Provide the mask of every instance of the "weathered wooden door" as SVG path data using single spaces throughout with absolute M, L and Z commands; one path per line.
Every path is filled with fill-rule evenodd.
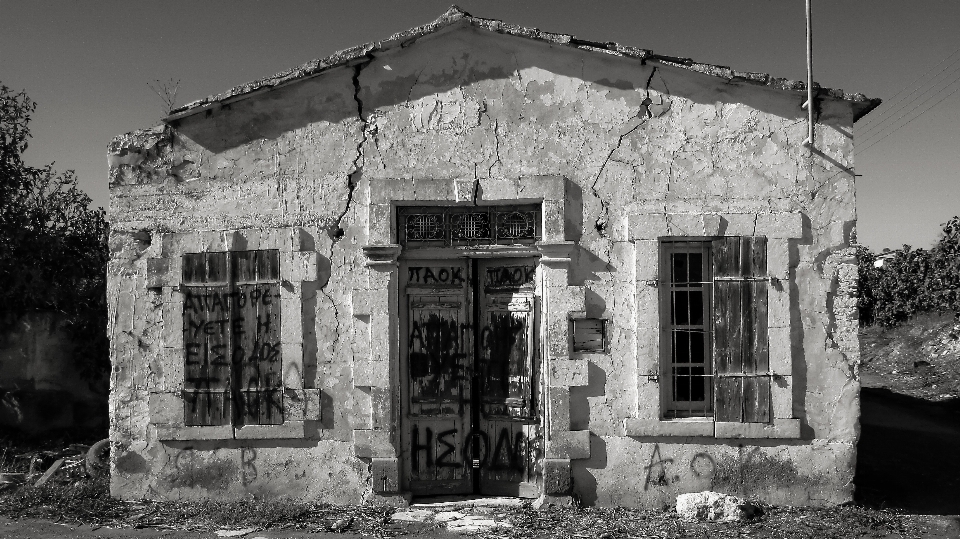
M 475 421 L 475 435 L 470 441 L 475 465 L 479 470 L 479 492 L 484 494 L 527 497 L 539 496 L 539 490 L 536 484 L 536 465 L 539 449 L 538 404 L 535 399 L 536 377 L 536 326 L 535 265 L 530 259 L 513 262 L 499 260 L 478 262 L 480 286 L 478 292 L 479 304 L 478 381 L 479 405 Z
M 461 494 L 471 493 L 536 497 L 536 462 L 540 454 L 535 375 L 536 331 L 535 260 L 487 261 L 461 259 L 431 262 L 410 261 L 400 268 L 406 307 L 400 318 L 404 334 L 401 382 L 403 465 L 408 488 L 416 495 Z

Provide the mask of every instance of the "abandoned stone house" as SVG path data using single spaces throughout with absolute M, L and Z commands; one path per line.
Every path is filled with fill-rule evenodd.
M 181 107 L 157 127 L 120 136 L 110 145 L 110 289 L 112 493 L 123 498 L 282 496 L 339 503 L 403 503 L 413 496 L 462 495 L 577 498 L 590 505 L 660 506 L 684 492 L 712 490 L 758 496 L 772 503 L 829 504 L 851 500 L 858 433 L 859 395 L 856 290 L 853 125 L 880 101 L 817 87 L 815 144 L 806 148 L 805 84 L 477 18 L 453 8 L 434 22 Z

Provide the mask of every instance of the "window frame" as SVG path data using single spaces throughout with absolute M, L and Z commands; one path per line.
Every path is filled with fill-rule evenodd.
M 315 231 L 299 227 L 279 227 L 275 228 L 246 228 L 231 230 L 207 230 L 160 233 L 154 243 L 160 246 L 156 255 L 146 259 L 145 287 L 149 294 L 154 294 L 162 312 L 162 322 L 159 326 L 158 368 L 154 371 L 148 391 L 149 428 L 154 430 L 159 441 L 238 440 L 278 440 L 313 438 L 326 426 L 321 420 L 322 390 L 315 386 L 313 379 L 305 380 L 304 362 L 308 354 L 316 354 L 316 350 L 305 349 L 305 329 L 315 323 L 315 312 L 304 310 L 308 284 L 317 282 L 319 256 L 315 248 Z M 271 425 L 184 426 L 184 406 L 182 395 L 184 381 L 183 292 L 182 271 L 183 253 L 264 250 L 275 249 L 280 251 L 280 308 L 282 312 L 280 338 L 284 368 L 282 373 L 283 423 Z
M 711 238 L 676 238 L 662 240 L 658 247 L 659 282 L 658 297 L 660 320 L 660 338 L 661 342 L 659 368 L 660 382 L 660 417 L 664 420 L 715 420 L 715 407 L 713 340 L 713 281 L 711 257 Z M 672 331 L 677 324 L 672 323 L 673 287 L 671 256 L 678 253 L 698 253 L 702 255 L 701 267 L 703 299 L 701 307 L 702 324 L 683 324 L 684 329 L 694 329 L 695 325 L 703 328 L 704 338 L 703 367 L 706 381 L 704 407 L 698 414 L 690 405 L 684 407 L 680 404 L 700 401 L 677 401 L 672 396 L 675 379 L 673 372 L 675 364 L 673 360 L 674 341 Z

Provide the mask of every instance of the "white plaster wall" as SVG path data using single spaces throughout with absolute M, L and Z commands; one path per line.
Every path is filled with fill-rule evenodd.
M 119 137 L 111 146 L 111 236 L 110 291 L 113 380 L 111 437 L 116 445 L 113 491 L 123 497 L 208 495 L 203 482 L 171 489 L 170 478 L 178 474 L 168 455 L 180 450 L 210 460 L 209 451 L 160 443 L 153 434 L 147 400 L 160 382 L 156 368 L 162 324 L 158 299 L 145 288 L 146 260 L 160 249 L 148 239 L 169 232 L 303 226 L 320 256 L 314 319 L 316 376 L 303 385 L 322 389 L 330 405 L 311 439 L 296 442 L 310 449 L 293 453 L 291 444 L 259 442 L 258 457 L 272 463 L 290 457 L 284 476 L 305 474 L 304 483 L 289 482 L 285 493 L 330 501 L 356 501 L 369 492 L 369 470 L 353 453 L 352 432 L 388 396 L 354 389 L 352 370 L 356 360 L 370 356 L 369 343 L 352 314 L 352 292 L 379 286 L 364 267 L 360 247 L 366 243 L 370 179 L 450 179 L 474 181 L 483 202 L 520 197 L 514 179 L 536 176 L 566 177 L 567 239 L 577 241 L 569 285 L 584 286 L 587 314 L 611 319 L 613 344 L 609 354 L 592 356 L 589 385 L 571 391 L 571 428 L 591 430 L 591 458 L 573 461 L 574 490 L 584 499 L 602 504 L 655 505 L 684 490 L 698 490 L 707 483 L 689 467 L 694 454 L 705 453 L 716 463 L 747 462 L 736 442 L 687 438 L 644 439 L 625 436 L 623 424 L 651 402 L 640 400 L 638 361 L 638 315 L 645 307 L 636 296 L 637 243 L 630 239 L 629 218 L 638 214 L 803 214 L 802 233 L 788 248 L 794 414 L 801 419 L 801 439 L 762 443 L 767 464 L 797 479 L 758 492 L 783 503 L 830 503 L 850 499 L 859 414 L 855 317 L 843 301 L 851 281 L 846 250 L 855 222 L 853 178 L 839 167 L 852 166 L 852 112 L 848 102 L 825 100 L 817 129 L 819 155 L 811 158 L 800 143 L 806 137 L 802 96 L 703 75 L 668 66 L 574 50 L 476 30 L 452 28 L 427 37 L 410 47 L 375 55 L 368 64 L 346 67 L 179 121 L 169 128 Z M 675 479 L 654 485 L 636 477 L 649 464 L 655 448 L 673 463 Z M 265 474 L 244 485 L 239 471 L 222 494 L 280 488 L 282 476 Z M 239 463 L 242 444 L 233 441 L 226 458 Z M 120 466 L 123 459 L 144 461 L 144 465 Z

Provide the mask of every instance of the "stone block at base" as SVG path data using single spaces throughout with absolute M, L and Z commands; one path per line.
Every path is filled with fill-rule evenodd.
M 399 460 L 396 458 L 373 458 L 371 461 L 371 477 L 373 492 L 377 494 L 391 494 L 399 492 Z
M 382 494 L 374 492 L 368 494 L 364 499 L 364 504 L 383 507 L 391 507 L 402 508 L 409 507 L 413 496 L 409 493 Z
M 574 497 L 568 495 L 564 496 L 542 495 L 534 501 L 532 505 L 535 510 L 548 509 L 562 507 L 575 507 Z
M 543 464 L 544 495 L 551 496 L 557 496 L 568 495 L 572 489 L 571 472 L 570 459 L 544 459 Z

